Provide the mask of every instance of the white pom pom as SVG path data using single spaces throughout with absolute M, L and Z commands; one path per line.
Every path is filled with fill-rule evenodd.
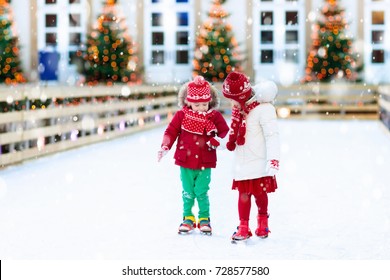
M 277 86 L 274 82 L 269 80 L 265 80 L 257 84 L 252 88 L 255 92 L 256 97 L 257 101 L 262 102 L 270 102 L 274 100 L 277 94 L 278 90 Z
M 193 81 L 196 85 L 203 85 L 205 82 L 205 80 L 203 76 L 196 76 Z

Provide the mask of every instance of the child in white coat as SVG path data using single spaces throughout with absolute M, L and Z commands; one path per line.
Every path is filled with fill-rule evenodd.
M 273 192 L 277 189 L 277 184 L 275 176 L 279 168 L 280 147 L 276 111 L 271 102 L 276 98 L 277 88 L 275 84 L 269 81 L 252 87 L 248 77 L 241 73 L 235 72 L 231 72 L 224 81 L 222 91 L 224 96 L 232 101 L 233 105 L 232 112 L 232 121 L 229 135 L 229 139 L 226 145 L 227 149 L 235 152 L 233 175 L 233 183 L 232 188 L 239 191 L 238 210 L 240 222 L 236 232 L 232 235 L 232 240 L 236 241 L 240 240 L 244 240 L 253 235 L 249 227 L 249 223 L 251 204 L 251 197 L 254 196 L 258 210 L 256 235 L 262 238 L 266 238 L 270 232 L 268 225 L 268 193 Z

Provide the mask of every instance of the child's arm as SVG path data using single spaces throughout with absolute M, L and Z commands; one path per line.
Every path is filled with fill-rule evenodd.
M 264 103 L 260 105 L 262 108 L 260 120 L 260 124 L 263 130 L 266 145 L 267 159 L 267 172 L 269 176 L 274 176 L 277 172 L 279 168 L 280 152 L 280 146 L 279 133 L 277 123 L 277 119 L 275 107 L 269 103 Z
M 165 131 L 164 134 L 161 146 L 161 148 L 158 152 L 158 161 L 159 161 L 166 155 L 173 145 L 180 133 L 182 120 L 184 115 L 182 111 L 178 111 L 174 116 Z
M 226 145 L 226 141 L 223 141 L 223 140 L 229 131 L 229 128 L 224 118 L 220 112 L 216 111 L 214 122 L 215 125 L 217 129 L 217 133 L 216 136 L 211 138 L 207 143 L 211 148 L 216 149 L 219 147 L 225 147 Z

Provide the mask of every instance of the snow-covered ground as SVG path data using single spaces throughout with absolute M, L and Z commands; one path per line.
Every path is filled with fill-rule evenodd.
M 187 260 L 213 259 L 322 260 L 390 260 L 390 133 L 377 121 L 305 121 L 279 120 L 282 148 L 281 170 L 278 177 L 279 189 L 270 196 L 269 206 L 271 235 L 268 239 L 260 240 L 254 237 L 245 245 L 230 244 L 230 237 L 238 224 L 237 203 L 237 193 L 231 190 L 231 166 L 232 154 L 226 150 L 218 152 L 218 167 L 212 171 L 212 180 L 210 193 L 213 236 L 203 236 L 196 232 L 187 236 L 177 235 L 177 228 L 181 220 L 181 190 L 178 167 L 173 164 L 172 151 L 159 164 L 155 159 L 165 126 L 160 128 L 34 160 L 0 170 L 0 259 L 68 259 Z M 255 210 L 253 206 L 250 227 L 255 228 Z

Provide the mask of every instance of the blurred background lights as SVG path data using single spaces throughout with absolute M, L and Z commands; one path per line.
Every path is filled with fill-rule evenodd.
M 125 122 L 123 119 L 119 124 L 119 127 L 120 131 L 124 131 L 126 127 Z
M 83 116 L 83 118 L 81 122 L 81 124 L 82 130 L 85 130 L 89 131 L 94 129 L 95 127 L 95 120 L 90 116 Z
M 290 116 L 291 112 L 289 108 L 283 107 L 281 107 L 277 109 L 277 113 L 280 118 L 288 118 Z
M 37 147 L 39 151 L 43 150 L 45 147 L 45 138 L 42 136 L 41 136 L 37 138 Z
M 141 118 L 139 118 L 138 123 L 139 126 L 144 126 L 145 124 L 144 120 L 141 116 Z
M 121 89 L 121 95 L 125 97 L 128 97 L 131 93 L 131 91 L 129 87 L 127 86 L 123 86 Z
M 73 130 L 71 133 L 70 137 L 71 141 L 76 141 L 78 137 L 79 131 L 77 130 Z

